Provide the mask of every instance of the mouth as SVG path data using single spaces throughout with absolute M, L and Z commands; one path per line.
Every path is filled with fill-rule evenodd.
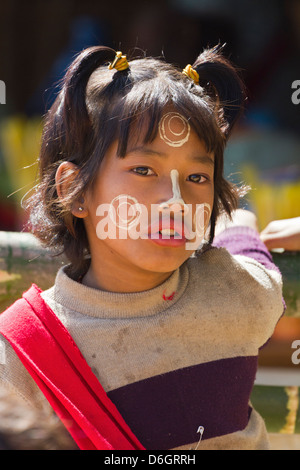
M 180 246 L 186 243 L 188 239 L 189 230 L 182 221 L 177 221 L 173 219 L 169 220 L 163 220 L 158 223 L 150 225 L 148 229 L 148 239 L 152 240 L 153 242 L 163 246 Z

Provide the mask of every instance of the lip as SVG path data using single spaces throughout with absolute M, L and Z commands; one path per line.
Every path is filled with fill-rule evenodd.
M 178 247 L 183 245 L 187 242 L 189 231 L 185 225 L 183 221 L 177 221 L 173 219 L 167 219 L 153 224 L 148 227 L 148 239 L 161 246 L 172 247 Z M 163 235 L 158 232 L 164 229 L 173 229 L 179 235 L 171 236 Z

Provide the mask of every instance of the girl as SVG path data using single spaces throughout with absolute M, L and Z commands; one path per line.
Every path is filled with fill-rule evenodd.
M 0 367 L 0 379 L 37 406 L 43 406 L 46 397 L 81 449 L 267 449 L 269 445 L 263 420 L 251 406 L 249 399 L 255 378 L 259 348 L 269 339 L 282 312 L 281 278 L 255 228 L 255 220 L 248 212 L 239 226 L 228 218 L 237 206 L 239 190 L 223 179 L 223 150 L 232 128 L 243 106 L 244 90 L 238 74 L 217 48 L 205 51 L 183 72 L 159 59 L 145 58 L 127 61 L 126 57 L 104 46 L 84 50 L 69 67 L 56 100 L 46 117 L 40 156 L 40 183 L 28 203 L 32 232 L 48 247 L 59 249 L 67 255 L 71 263 L 58 271 L 54 286 L 43 292 L 34 284 L 16 303 L 0 316 L 0 329 L 6 360 Z M 217 224 L 217 235 L 214 240 L 217 219 L 221 213 L 224 227 Z

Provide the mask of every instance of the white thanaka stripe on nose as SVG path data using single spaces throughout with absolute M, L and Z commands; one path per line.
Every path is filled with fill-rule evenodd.
M 174 169 L 172 171 L 171 169 L 170 175 L 172 183 L 173 198 L 173 202 L 178 202 L 184 204 L 184 202 L 181 194 L 179 182 L 179 174 L 178 170 Z
M 163 204 L 174 204 L 176 203 L 185 205 L 185 203 L 182 197 L 180 189 L 179 180 L 179 174 L 178 170 L 174 169 L 173 168 L 170 172 L 170 176 L 172 184 L 172 190 L 173 196 L 167 201 Z

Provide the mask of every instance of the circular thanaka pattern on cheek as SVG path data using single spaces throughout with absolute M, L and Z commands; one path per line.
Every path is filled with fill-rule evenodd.
M 174 147 L 179 147 L 188 141 L 190 134 L 190 125 L 186 118 L 180 114 L 175 112 L 170 112 L 163 115 L 159 123 L 159 134 L 161 139 L 168 145 Z
M 211 206 L 207 203 L 197 205 L 196 211 L 194 215 L 194 221 L 196 233 L 196 235 L 204 238 L 207 227 L 210 219 L 211 213 Z
M 138 224 L 142 211 L 141 207 L 136 198 L 132 196 L 123 194 L 117 196 L 111 201 L 109 209 L 109 214 L 111 219 L 117 227 L 124 229 L 128 229 Z

